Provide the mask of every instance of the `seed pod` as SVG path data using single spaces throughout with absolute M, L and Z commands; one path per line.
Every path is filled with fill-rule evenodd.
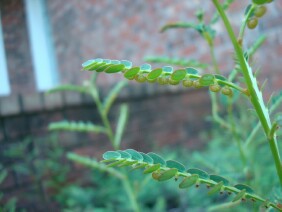
M 215 92 L 219 92 L 221 90 L 221 86 L 218 85 L 218 84 L 214 84 L 209 86 L 210 91 Z
M 267 11 L 267 10 L 266 6 L 259 6 L 258 8 L 257 6 L 254 12 L 254 15 L 259 18 L 263 16 L 264 16 Z
M 223 94 L 227 96 L 228 96 L 232 97 L 233 93 L 232 89 L 228 88 L 230 87 L 224 86 L 226 87 L 223 87 L 221 91 L 222 93 Z
M 148 79 L 146 80 L 150 83 L 155 83 L 157 81 L 157 77 L 156 79 L 151 80 L 153 79 Z
M 258 18 L 257 17 L 253 17 L 248 20 L 247 25 L 249 29 L 253 29 L 256 28 L 257 24 L 258 26 Z
M 156 180 L 158 180 L 161 174 L 160 172 L 156 171 L 152 173 L 152 178 Z
M 165 79 L 163 77 L 159 77 L 158 79 L 157 77 L 157 81 L 160 85 L 164 85 L 165 83 Z
M 193 81 L 191 80 L 183 80 L 182 85 L 185 87 L 192 87 L 193 85 Z
M 169 84 L 172 85 L 178 85 L 179 83 L 179 81 L 174 80 L 170 78 L 169 79 Z
M 169 83 L 169 79 L 165 77 L 159 77 L 161 78 L 157 78 L 159 79 L 157 80 L 160 85 L 165 85 Z
M 198 80 L 194 80 L 196 81 L 193 81 L 193 86 L 196 88 L 201 88 L 202 87 L 199 81 Z
M 137 75 L 135 78 L 136 81 L 140 83 L 142 83 L 146 81 L 146 77 L 142 75 Z

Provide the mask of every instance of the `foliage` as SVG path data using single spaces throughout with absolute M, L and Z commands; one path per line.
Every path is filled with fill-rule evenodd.
M 271 117 L 272 108 L 264 102 L 263 95 L 263 89 L 264 85 L 260 87 L 250 64 L 251 57 L 263 42 L 265 38 L 260 36 L 250 49 L 245 49 L 243 44 L 245 31 L 246 27 L 253 29 L 258 25 L 259 21 L 267 11 L 265 4 L 272 2 L 270 1 L 253 1 L 246 9 L 238 37 L 236 38 L 234 31 L 225 12 L 233 1 L 228 0 L 221 4 L 216 0 L 212 0 L 217 12 L 211 20 L 209 24 L 205 23 L 203 18 L 204 14 L 202 10 L 197 13 L 198 23 L 180 22 L 167 24 L 160 30 L 163 32 L 169 29 L 176 28 L 190 28 L 198 31 L 200 35 L 205 39 L 210 49 L 212 64 L 215 73 L 206 73 L 200 75 L 195 68 L 181 68 L 174 71 L 172 67 L 168 66 L 151 70 L 150 64 L 145 64 L 139 67 L 132 67 L 132 63 L 124 60 L 120 61 L 105 59 L 95 59 L 89 60 L 82 64 L 83 70 L 102 72 L 109 74 L 116 73 L 123 73 L 124 77 L 130 80 L 135 80 L 140 83 L 148 82 L 153 83 L 158 83 L 162 85 L 177 85 L 181 82 L 184 87 L 193 87 L 198 88 L 207 86 L 213 92 L 220 92 L 229 98 L 225 100 L 227 111 L 227 116 L 221 116 L 218 112 L 217 94 L 210 93 L 212 104 L 212 120 L 220 124 L 220 126 L 226 128 L 230 133 L 227 138 L 235 142 L 243 168 L 249 170 L 252 174 L 257 171 L 254 167 L 262 167 L 262 163 L 253 160 L 255 154 L 256 146 L 268 143 L 272 157 L 272 162 L 275 166 L 278 178 L 282 185 L 282 168 L 276 136 L 277 132 L 281 123 L 281 119 L 278 113 Z M 249 193 L 254 192 L 247 186 L 238 186 L 230 187 L 226 185 L 227 181 L 223 177 L 219 176 L 215 178 L 198 169 L 189 169 L 185 173 L 182 165 L 176 162 L 167 162 L 157 155 L 153 153 L 146 154 L 138 152 L 134 150 L 126 150 L 124 151 L 109 151 L 104 154 L 105 162 L 109 162 L 108 167 L 119 166 L 132 166 L 132 169 L 145 168 L 144 173 L 153 173 L 152 177 L 159 181 L 167 180 L 179 176 L 185 177 L 180 184 L 180 188 L 193 185 L 199 182 L 207 184 L 212 187 L 208 193 L 212 193 L 227 190 L 236 193 L 236 197 L 232 201 L 243 200 L 250 198 L 263 203 L 263 206 L 267 207 L 271 206 L 281 211 L 281 205 L 277 197 L 273 202 Z M 213 28 L 213 24 L 217 22 L 221 17 L 234 48 L 234 58 L 235 66 L 231 73 L 226 77 L 222 76 L 214 52 L 214 39 L 217 33 Z M 243 123 L 242 118 L 238 119 L 231 111 L 236 107 L 237 96 L 238 92 L 244 95 L 252 105 L 259 122 L 245 119 L 246 123 L 256 126 L 251 130 L 250 127 L 242 128 L 237 126 Z M 255 142 L 261 126 L 264 138 L 259 142 Z M 243 76 L 243 80 L 240 85 L 232 81 L 238 81 L 239 75 Z M 260 182 L 255 186 L 259 189 L 267 189 Z M 274 103 L 280 104 L 279 94 Z M 229 203 L 217 207 L 230 207 Z M 246 178 L 249 185 L 253 183 Z M 165 59 L 173 64 L 173 60 Z M 163 62 L 159 58 L 158 62 Z M 245 87 L 241 88 L 242 83 Z
M 1 203 L 0 207 L 0 211 L 7 211 L 12 212 L 16 211 L 16 204 L 17 200 L 14 196 L 13 198 L 10 198 L 6 203 L 2 205 Z M 5 170 L 2 164 L 0 164 L 0 185 L 7 177 L 8 173 L 6 169 Z M 0 192 L 0 202 L 1 202 L 4 196 L 4 193 Z

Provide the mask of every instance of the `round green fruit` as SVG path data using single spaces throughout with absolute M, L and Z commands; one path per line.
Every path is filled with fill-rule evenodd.
M 178 85 L 179 83 L 179 81 L 174 80 L 170 78 L 169 80 L 169 84 L 172 85 Z
M 250 18 L 247 23 L 247 25 L 249 29 L 253 29 L 256 28 L 257 24 L 258 26 L 258 19 L 255 17 L 251 18 Z
M 183 80 L 182 83 L 183 86 L 186 87 L 192 87 L 193 85 L 193 81 L 191 80 Z
M 215 92 L 219 92 L 221 90 L 221 86 L 217 84 L 214 84 L 209 86 L 210 91 Z
M 197 80 L 193 81 L 193 86 L 196 88 L 201 88 L 202 86 L 199 81 L 200 80 Z
M 267 10 L 266 6 L 260 6 L 256 8 L 254 12 L 254 15 L 259 18 L 263 16 L 264 16 L 267 11 Z
M 136 81 L 140 83 L 146 82 L 146 80 L 147 80 L 145 76 L 141 75 L 137 75 L 135 78 Z
M 227 96 L 230 96 L 230 98 L 233 94 L 232 88 L 231 90 L 229 87 L 223 87 L 221 91 L 222 93 L 223 94 Z

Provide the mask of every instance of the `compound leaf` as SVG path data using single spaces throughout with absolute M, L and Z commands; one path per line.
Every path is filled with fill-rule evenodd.
M 168 180 L 172 178 L 177 174 L 178 170 L 179 169 L 173 168 L 170 169 L 162 172 L 158 178 L 158 181 L 164 181 Z
M 166 162 L 166 166 L 169 168 L 175 168 L 180 172 L 184 172 L 185 170 L 185 166 L 182 164 L 176 161 L 172 160 L 167 160 Z
M 195 174 L 191 174 L 193 175 L 184 178 L 183 181 L 179 184 L 179 188 L 182 189 L 184 189 L 190 187 L 196 183 L 199 178 L 199 175 Z

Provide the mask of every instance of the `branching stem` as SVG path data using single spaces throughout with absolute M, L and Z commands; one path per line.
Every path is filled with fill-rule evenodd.
M 249 19 L 255 8 L 255 6 L 253 3 L 250 8 L 245 16 L 245 17 L 241 26 L 238 38 L 238 40 L 241 46 L 242 46 L 243 42 L 243 39 L 245 30 L 247 23 L 247 22 Z
M 261 97 L 261 92 L 260 94 L 257 83 L 254 83 L 254 77 L 252 72 L 244 57 L 241 47 L 236 38 L 230 23 L 224 11 L 218 1 L 219 0 L 212 0 L 221 17 L 223 21 L 232 43 L 240 64 L 245 81 L 250 95 L 250 100 L 254 107 L 256 111 L 266 136 L 268 140 L 275 164 L 280 183 L 282 186 L 282 167 L 279 153 L 276 139 L 274 136 L 270 138 L 269 136 L 271 125 L 269 114 Z

